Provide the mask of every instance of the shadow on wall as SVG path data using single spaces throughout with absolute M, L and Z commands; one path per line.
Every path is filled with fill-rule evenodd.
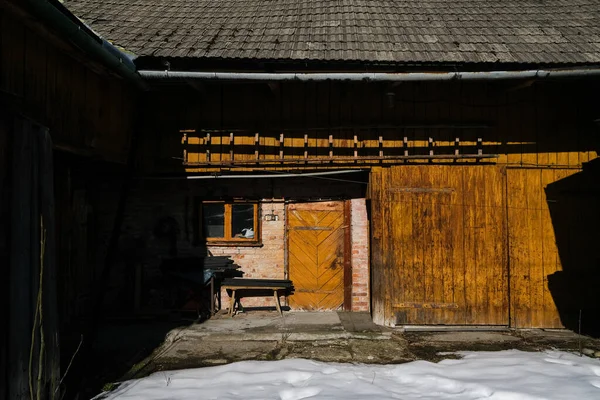
M 600 159 L 596 159 L 584 165 L 583 171 L 548 185 L 545 190 L 557 244 L 560 259 L 563 269 L 548 276 L 548 286 L 558 310 L 563 325 L 570 330 L 579 331 L 579 318 L 581 310 L 581 333 L 600 338 L 600 234 Z

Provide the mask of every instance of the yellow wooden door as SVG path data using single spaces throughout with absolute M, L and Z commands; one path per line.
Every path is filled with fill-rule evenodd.
M 288 205 L 287 212 L 288 246 L 288 265 L 289 277 L 293 282 L 296 292 L 288 299 L 292 309 L 313 310 L 335 310 L 341 308 L 344 303 L 344 212 L 343 202 L 319 202 L 317 203 L 301 203 Z
M 390 325 L 419 324 L 476 325 L 508 325 L 508 270 L 506 261 L 505 210 L 505 170 L 495 166 L 460 166 L 408 165 L 373 171 L 372 179 L 373 241 L 373 314 L 377 322 Z

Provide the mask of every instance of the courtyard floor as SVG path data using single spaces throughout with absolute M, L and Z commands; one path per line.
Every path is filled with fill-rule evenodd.
M 436 331 L 411 332 L 378 326 L 372 323 L 369 313 L 329 312 L 284 312 L 283 317 L 272 311 L 251 311 L 230 317 L 225 313 L 220 313 L 206 321 L 176 328 L 167 333 L 165 340 L 148 358 L 137 364 L 124 376 L 122 380 L 139 378 L 157 371 L 173 370 L 222 365 L 240 361 L 263 361 L 301 358 L 326 362 L 377 364 L 398 364 L 418 360 L 437 362 L 443 359 L 460 358 L 456 353 L 462 351 L 482 351 L 515 350 L 530 351 L 559 350 L 579 354 L 581 349 L 585 355 L 600 357 L 600 340 L 582 336 L 566 330 L 482 330 L 478 331 L 441 327 Z

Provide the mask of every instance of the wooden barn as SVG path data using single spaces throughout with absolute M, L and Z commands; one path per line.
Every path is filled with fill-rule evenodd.
M 370 310 L 376 323 L 387 325 L 466 325 L 558 328 L 573 323 L 570 316 L 582 309 L 583 322 L 595 320 L 596 304 L 589 283 L 597 279 L 597 189 L 592 183 L 598 147 L 597 104 L 599 45 L 597 33 L 600 8 L 586 0 L 567 5 L 560 2 L 505 2 L 500 5 L 468 1 L 444 6 L 428 2 L 303 2 L 233 1 L 160 4 L 151 0 L 106 5 L 87 0 L 69 0 L 65 4 L 105 37 L 136 54 L 137 71 L 152 87 L 144 97 L 139 166 L 143 179 L 136 184 L 130 206 L 130 234 L 149 248 L 147 231 L 154 225 L 149 215 L 173 218 L 177 233 L 176 250 L 185 255 L 206 251 L 233 256 L 249 277 L 290 277 L 298 290 L 288 299 L 291 308 Z M 148 269 L 159 261 L 145 258 Z
M 600 115 L 597 98 L 600 81 L 600 4 L 584 0 L 478 2 L 401 1 L 251 1 L 65 0 L 0 1 L 0 222 L 3 273 L 1 313 L 11 329 L 1 332 L 0 382 L 8 399 L 29 397 L 31 376 L 39 368 L 30 366 L 31 339 L 42 373 L 33 390 L 51 398 L 61 391 L 58 332 L 64 349 L 78 344 L 80 331 L 92 339 L 100 315 L 147 315 L 173 306 L 162 268 L 165 262 L 215 256 L 230 256 L 247 278 L 292 279 L 296 291 L 285 304 L 293 310 L 339 310 L 371 312 L 374 322 L 389 326 L 458 326 L 577 329 L 580 319 L 586 333 L 598 328 L 598 234 Z M 271 298 L 245 301 L 244 306 L 273 306 Z M 76 332 L 74 344 L 65 340 Z
M 111 229 L 126 172 L 134 128 L 136 95 L 143 83 L 128 58 L 85 26 L 57 1 L 0 1 L 0 185 L 0 316 L 4 322 L 0 334 L 0 399 L 61 398 L 65 395 L 65 371 L 80 339 L 78 333 L 73 346 L 64 330 L 85 332 L 86 344 L 91 343 L 90 327 L 81 323 L 92 315 L 101 284 L 107 247 L 97 236 L 98 232 Z M 110 176 L 114 192 L 104 192 L 99 184 Z M 67 381 L 78 373 L 71 373 Z
M 186 181 L 156 197 L 168 180 L 140 183 L 142 199 L 171 198 L 175 217 L 191 230 L 188 251 L 194 251 L 194 229 L 200 229 L 200 242 L 214 252 L 233 254 L 251 277 L 289 277 L 299 286 L 289 305 L 305 309 L 337 309 L 340 305 L 349 310 L 364 310 L 369 303 L 375 322 L 386 325 L 474 325 L 559 328 L 565 324 L 558 307 L 594 307 L 593 298 L 571 304 L 574 289 L 567 282 L 593 282 L 597 265 L 597 189 L 585 185 L 572 191 L 550 191 L 552 185 L 584 173 L 583 168 L 597 157 L 598 141 L 596 94 L 597 81 L 588 79 L 471 81 L 465 80 L 390 83 L 386 82 L 203 82 L 203 95 L 186 82 L 148 95 L 151 100 L 147 147 L 139 151 L 150 156 L 149 174 L 187 175 Z M 224 229 L 213 235 L 194 224 L 212 224 L 213 213 L 226 215 L 214 225 L 231 226 L 229 207 L 258 203 L 253 220 L 254 239 L 232 237 L 237 231 Z M 321 304 L 333 290 L 337 297 L 334 303 Z M 343 274 L 331 287 L 332 270 Z M 552 289 L 552 279 L 563 289 Z M 344 272 L 335 265 L 343 260 Z

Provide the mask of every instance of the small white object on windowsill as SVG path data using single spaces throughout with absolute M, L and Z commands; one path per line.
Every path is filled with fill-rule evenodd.
M 253 229 L 249 228 L 243 228 L 241 232 L 243 237 L 246 238 L 254 238 L 254 233 Z

